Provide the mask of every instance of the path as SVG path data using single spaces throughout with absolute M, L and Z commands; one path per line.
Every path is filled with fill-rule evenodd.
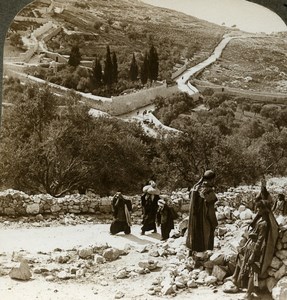
M 160 235 L 152 233 L 142 236 L 140 234 L 141 230 L 139 225 L 132 225 L 132 234 L 128 235 L 121 233 L 115 236 L 109 234 L 109 224 L 90 224 L 84 225 L 80 225 L 70 226 L 43 227 L 21 228 L 1 228 L 0 233 L 0 253 L 11 253 L 14 251 L 24 250 L 33 253 L 40 251 L 47 252 L 52 251 L 56 248 L 67 250 L 77 246 L 86 247 L 93 244 L 105 244 L 122 249 L 127 244 L 135 246 L 139 246 L 152 243 L 157 243 L 160 239 Z
M 221 55 L 223 50 L 230 41 L 231 40 L 235 38 L 235 37 L 228 36 L 224 36 L 220 43 L 217 46 L 211 56 L 202 62 L 184 72 L 176 81 L 178 85 L 179 90 L 180 90 L 187 93 L 192 96 L 193 95 L 200 92 L 197 89 L 188 82 L 189 78 L 198 72 L 202 70 L 216 61 Z

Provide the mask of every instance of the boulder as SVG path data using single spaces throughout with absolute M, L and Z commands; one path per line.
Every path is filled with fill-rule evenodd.
M 222 281 L 226 275 L 227 273 L 224 269 L 216 265 L 213 268 L 212 272 L 212 276 L 216 277 L 217 279 L 217 281 Z
M 78 253 L 79 257 L 83 259 L 86 259 L 92 256 L 93 252 L 93 248 L 83 248 L 85 249 L 80 249 Z
M 239 290 L 237 286 L 231 281 L 228 281 L 224 283 L 222 288 L 223 292 L 228 293 L 237 293 Z
M 26 210 L 27 214 L 39 214 L 40 208 L 39 204 L 37 203 L 33 203 L 35 204 L 31 204 L 27 205 Z
M 279 280 L 276 285 L 272 290 L 272 298 L 275 300 L 282 300 L 287 299 L 287 276 L 285 276 Z
M 12 269 L 9 273 L 10 278 L 20 280 L 26 281 L 28 280 L 32 277 L 32 273 L 31 272 L 28 264 L 26 260 L 23 260 L 18 268 L 12 268 Z
M 108 261 L 112 261 L 116 260 L 120 256 L 120 252 L 119 249 L 115 248 L 109 248 L 103 251 L 103 257 Z
M 281 279 L 285 274 L 286 276 L 287 270 L 287 266 L 283 264 L 277 272 L 275 272 L 274 276 L 276 280 L 277 280 Z
M 276 256 L 274 256 L 270 265 L 271 268 L 278 270 L 283 264 L 282 260 L 277 257 L 276 258 L 277 254 L 276 252 Z
M 98 264 L 102 264 L 106 262 L 104 261 L 106 261 L 104 257 L 98 254 L 95 254 L 94 258 L 94 262 Z

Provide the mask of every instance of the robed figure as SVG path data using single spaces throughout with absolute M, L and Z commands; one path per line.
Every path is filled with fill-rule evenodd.
M 120 232 L 124 232 L 126 234 L 130 234 L 131 230 L 131 218 L 130 214 L 132 210 L 132 204 L 130 200 L 125 199 L 121 193 L 117 192 L 113 197 L 112 202 L 112 210 L 114 219 L 110 227 L 110 232 L 112 235 L 116 234 Z
M 200 181 L 195 185 L 191 191 L 190 196 L 190 200 L 189 219 L 188 224 L 186 245 L 191 251 L 202 252 L 208 250 L 213 250 L 214 244 L 214 233 L 216 228 L 218 224 L 216 216 L 215 211 L 214 205 L 217 200 L 213 185 L 213 181 L 215 177 L 215 173 L 211 170 L 207 170 L 204 174 Z
M 255 206 L 258 211 L 256 216 L 250 225 L 251 230 L 246 244 L 241 248 L 237 257 L 235 270 L 231 279 L 236 286 L 240 288 L 247 288 L 247 300 L 253 294 L 258 287 L 259 280 L 268 277 L 267 270 L 272 261 L 278 236 L 278 225 L 274 216 L 271 210 L 270 203 L 265 200 L 256 201 Z
M 158 209 L 158 201 L 160 198 L 159 193 L 160 195 L 160 190 L 156 187 L 156 183 L 154 181 L 150 181 L 149 184 L 143 187 L 143 193 L 141 197 L 141 204 L 143 211 L 143 217 L 141 230 L 141 234 L 144 235 L 146 231 L 150 231 L 153 230 L 153 232 L 157 232 L 156 225 L 156 217 Z

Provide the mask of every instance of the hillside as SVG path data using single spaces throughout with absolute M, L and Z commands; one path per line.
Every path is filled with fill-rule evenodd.
M 286 54 L 287 48 L 286 37 L 286 33 L 267 36 L 261 35 L 244 38 L 235 39 L 229 43 L 222 55 L 221 59 L 205 70 L 197 79 L 205 80 L 223 86 L 248 90 L 260 91 L 260 92 L 283 93 L 287 93 L 287 58 Z
M 131 60 L 133 51 L 137 56 L 140 62 L 145 52 L 151 44 L 158 46 L 159 57 L 164 62 L 160 66 L 163 75 L 172 69 L 174 64 L 184 57 L 196 56 L 195 62 L 207 58 L 226 31 L 223 27 L 217 26 L 184 14 L 165 9 L 156 8 L 134 0 L 106 1 L 101 0 L 81 3 L 74 1 L 59 1 L 55 2 L 54 10 L 40 16 L 53 22 L 65 30 L 47 43 L 48 50 L 65 55 L 70 54 L 72 44 L 79 43 L 81 53 L 83 57 L 94 59 L 96 55 L 101 57 L 105 55 L 106 46 L 110 45 L 112 51 L 116 52 L 121 69 L 125 69 Z M 31 17 L 31 13 L 47 7 L 47 1 L 35 1 L 20 12 L 19 16 Z M 11 30 L 20 30 L 26 36 L 29 32 L 29 25 L 38 26 L 34 24 L 15 20 L 11 25 Z M 5 51 L 5 57 L 9 56 L 9 51 Z

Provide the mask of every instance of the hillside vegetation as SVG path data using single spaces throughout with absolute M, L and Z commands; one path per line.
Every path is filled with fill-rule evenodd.
M 13 104 L 5 110 L 0 144 L 1 185 L 33 193 L 41 192 L 59 196 L 77 191 L 83 192 L 89 188 L 102 195 L 111 194 L 118 190 L 128 193 L 136 193 L 149 177 L 155 179 L 162 189 L 173 189 L 184 186 L 192 186 L 207 168 L 213 168 L 217 174 L 217 186 L 222 189 L 232 186 L 254 183 L 268 172 L 274 175 L 285 175 L 287 168 L 287 154 L 286 105 L 269 105 L 251 103 L 246 99 L 232 97 L 227 93 L 215 93 L 211 88 L 203 91 L 202 103 L 195 103 L 193 98 L 179 92 L 168 98 L 159 98 L 154 101 L 156 115 L 163 123 L 180 130 L 172 134 L 160 133 L 157 139 L 148 136 L 140 125 L 127 123 L 117 118 L 94 118 L 88 115 L 89 108 L 79 104 L 79 98 L 72 92 L 60 100 L 48 87 L 41 88 L 37 85 L 22 85 L 19 80 L 7 78 L 4 84 L 4 101 Z M 108 46 L 117 55 L 119 84 L 126 80 L 133 54 L 139 62 L 144 59 L 146 50 L 153 46 L 157 49 L 159 66 L 158 79 L 169 79 L 173 66 L 182 59 L 190 57 L 192 65 L 207 57 L 221 39 L 225 29 L 170 10 L 155 8 L 133 1 L 122 0 L 118 1 L 89 1 L 84 3 L 69 1 L 63 15 L 55 13 L 49 16 L 65 29 L 48 44 L 49 50 L 69 54 L 75 40 L 83 57 L 104 58 Z M 199 76 L 200 80 L 208 80 L 221 86 L 233 86 L 246 89 L 269 90 L 286 78 L 286 45 L 282 35 L 261 36 L 233 39 L 223 53 L 223 57 Z M 64 73 L 57 77 L 73 76 L 76 82 L 81 82 L 85 69 L 72 66 L 63 66 Z M 51 71 L 40 66 L 36 71 L 46 77 Z M 197 104 L 204 104 L 206 110 L 196 110 Z M 131 85 L 142 87 L 138 79 Z

